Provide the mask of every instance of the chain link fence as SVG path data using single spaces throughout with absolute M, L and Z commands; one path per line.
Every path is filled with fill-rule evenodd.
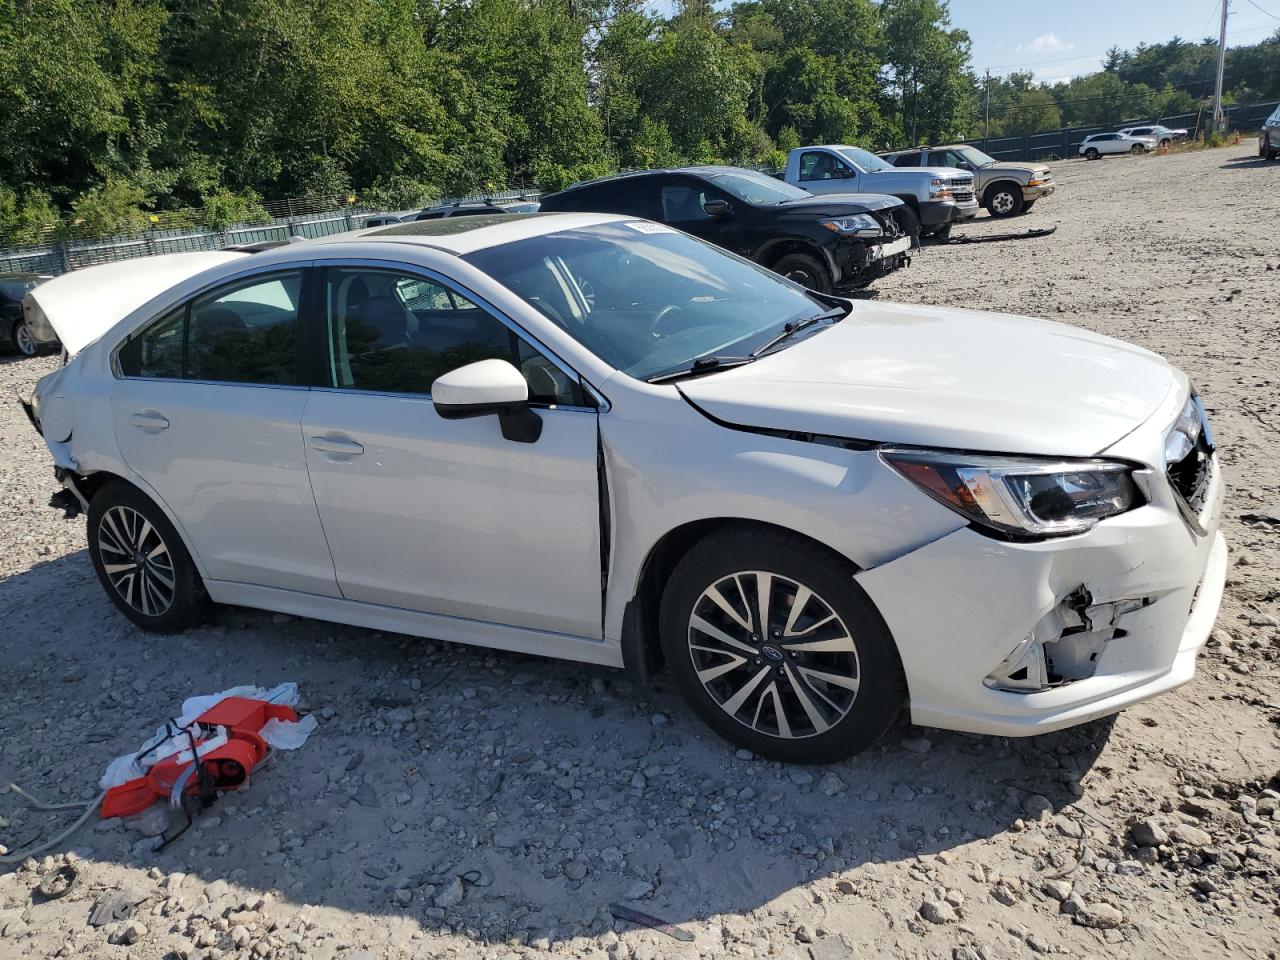
M 267 241 L 286 241 L 293 237 L 311 239 L 359 229 L 380 210 L 356 205 L 337 207 L 331 199 L 276 200 L 260 204 L 271 216 L 269 220 L 218 228 L 200 224 L 200 210 L 174 211 L 158 215 L 159 223 L 145 232 L 104 237 L 64 239 L 36 245 L 0 247 L 0 273 L 30 273 L 51 276 L 98 264 L 169 253 L 212 250 Z M 432 205 L 527 198 L 536 200 L 537 191 L 515 189 L 443 199 Z
M 1092 134 L 1116 131 L 1117 126 L 1092 126 L 1065 128 L 1028 135 L 972 140 L 972 145 L 999 160 L 1014 161 L 1046 161 L 1075 157 L 1083 140 Z M 1231 132 L 1251 133 L 1260 129 L 1264 121 L 1280 103 L 1273 101 L 1232 106 L 1224 109 L 1227 120 L 1227 130 Z M 1176 129 L 1186 128 L 1190 139 L 1204 134 L 1211 121 L 1211 112 L 1207 109 L 1195 113 L 1163 117 L 1155 121 L 1131 120 L 1119 125 L 1125 127 L 1149 125 L 1157 123 Z

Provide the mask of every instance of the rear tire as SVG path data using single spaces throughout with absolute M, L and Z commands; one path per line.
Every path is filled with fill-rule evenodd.
M 35 357 L 39 352 L 39 343 L 32 334 L 24 320 L 15 321 L 10 333 L 16 352 L 25 357 Z
M 1001 218 L 1016 216 L 1022 212 L 1025 206 L 1020 185 L 1010 182 L 1002 182 L 994 184 L 988 188 L 984 197 L 984 204 L 992 217 Z
M 852 577 L 856 570 L 845 558 L 787 531 L 742 526 L 714 533 L 695 545 L 676 566 L 662 597 L 660 632 L 665 658 L 686 701 L 705 723 L 728 741 L 767 758 L 794 763 L 829 763 L 844 759 L 874 744 L 889 728 L 906 700 L 906 686 L 897 649 L 877 610 Z
M 825 294 L 830 292 L 832 285 L 831 279 L 825 267 L 814 257 L 807 254 L 795 253 L 785 255 L 772 265 L 771 270 L 816 292 Z
M 91 560 L 103 588 L 118 608 L 134 623 L 145 630 L 164 633 L 180 632 L 199 623 L 210 605 L 200 575 L 173 525 L 155 503 L 124 481 L 112 481 L 99 490 L 89 505 L 87 531 Z

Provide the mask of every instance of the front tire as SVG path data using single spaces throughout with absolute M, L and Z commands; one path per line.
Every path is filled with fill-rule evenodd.
M 826 269 L 817 258 L 806 254 L 794 253 L 783 256 L 770 268 L 775 272 L 813 291 L 825 294 L 830 292 L 832 284 Z
M 789 532 L 743 526 L 715 533 L 695 545 L 676 566 L 662 598 L 660 632 L 665 658 L 686 701 L 706 724 L 728 741 L 767 758 L 793 763 L 831 763 L 870 747 L 888 730 L 907 698 L 898 652 L 877 610 L 853 579 L 854 567 L 842 557 Z
M 135 488 L 121 481 L 109 482 L 91 499 L 87 527 L 90 557 L 103 588 L 118 608 L 133 622 L 147 631 L 166 633 L 179 632 L 199 623 L 208 608 L 208 598 L 199 574 L 177 532 L 160 508 Z
M 951 238 L 953 227 L 953 223 L 947 223 L 928 236 L 932 243 L 941 244 L 947 243 Z
M 1134 155 L 1140 155 L 1145 153 L 1147 148 L 1142 144 L 1134 144 L 1131 148 L 1130 152 Z
M 1016 216 L 1024 210 L 1024 202 L 1021 188 L 1017 183 L 996 183 L 986 191 L 985 205 L 992 217 L 1001 218 Z
M 25 321 L 19 320 L 14 325 L 11 331 L 11 338 L 17 352 L 21 355 L 27 357 L 35 357 L 39 351 L 39 343 L 31 332 Z
M 1086 159 L 1091 161 L 1099 159 L 1101 153 L 1095 148 L 1088 148 L 1084 155 Z

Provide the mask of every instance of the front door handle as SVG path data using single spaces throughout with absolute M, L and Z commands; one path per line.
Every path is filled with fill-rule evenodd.
M 344 456 L 355 456 L 364 454 L 364 446 L 353 440 L 329 436 L 312 436 L 311 441 L 311 446 L 318 451 L 330 454 Z
M 171 424 L 167 418 L 155 411 L 135 412 L 131 418 L 131 423 L 136 427 L 146 432 L 158 432 L 168 428 Z

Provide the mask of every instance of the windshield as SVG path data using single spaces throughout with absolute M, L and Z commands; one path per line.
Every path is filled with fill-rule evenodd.
M 779 276 L 663 225 L 641 220 L 594 225 L 516 241 L 471 253 L 464 258 L 521 297 L 607 363 L 640 380 L 687 370 L 699 358 L 721 355 L 745 356 L 781 332 L 788 322 L 824 312 L 829 308 Z
M 775 205 L 789 200 L 810 198 L 812 195 L 806 191 L 764 174 L 753 171 L 743 170 L 730 173 L 704 174 L 707 179 L 739 200 L 755 205 Z
M 841 147 L 838 152 L 864 171 L 869 172 L 875 172 L 893 169 L 892 165 L 876 155 L 857 147 Z
M 975 167 L 982 167 L 987 165 L 997 163 L 994 158 L 975 148 L 966 146 L 956 150 L 965 160 Z

